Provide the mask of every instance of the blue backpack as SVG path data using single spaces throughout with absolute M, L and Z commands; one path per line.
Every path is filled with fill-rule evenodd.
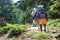
M 34 13 L 34 17 L 36 17 L 37 11 L 37 7 L 36 7 L 33 9 Z
M 43 5 L 39 5 L 41 6 L 38 6 L 37 17 L 40 18 L 46 18 L 46 13 L 47 15 L 46 7 L 45 9 Z

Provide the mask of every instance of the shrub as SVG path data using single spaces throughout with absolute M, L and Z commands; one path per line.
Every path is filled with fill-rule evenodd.
M 3 29 L 1 27 L 0 29 L 0 35 L 4 34 L 3 33 Z
M 45 32 L 38 32 L 40 33 L 36 34 L 35 38 L 39 39 L 37 40 L 44 39 L 49 39 L 51 37 L 50 34 L 49 34 Z
M 47 23 L 49 29 L 53 29 L 56 28 L 54 29 L 60 28 L 60 19 L 52 19 L 54 20 L 49 20 Z
M 12 36 L 16 36 L 20 34 L 24 31 L 25 31 L 26 28 L 25 25 L 19 24 L 12 24 L 6 23 L 4 26 L 0 27 L 0 35 L 4 34 L 9 33 L 9 37 L 11 35 Z
M 6 34 L 10 29 L 12 26 L 12 24 L 5 23 L 5 25 L 1 27 L 0 28 L 0 36 L 2 34 Z
M 17 37 L 19 35 L 24 31 L 25 31 L 26 28 L 25 25 L 19 25 L 15 24 L 17 25 L 14 24 L 13 26 L 9 31 L 9 37 L 16 36 Z

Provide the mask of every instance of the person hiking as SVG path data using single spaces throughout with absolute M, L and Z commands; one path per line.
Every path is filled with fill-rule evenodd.
M 39 25 L 41 32 L 43 31 L 42 28 L 43 24 L 44 26 L 44 30 L 46 33 L 46 28 L 47 16 L 47 11 L 45 5 L 40 5 L 39 7 L 38 5 L 38 9 L 37 13 L 39 20 Z
M 37 16 L 36 18 L 37 11 L 37 7 L 35 7 L 32 12 L 31 14 L 33 18 L 33 22 L 34 28 L 36 26 L 37 22 Z

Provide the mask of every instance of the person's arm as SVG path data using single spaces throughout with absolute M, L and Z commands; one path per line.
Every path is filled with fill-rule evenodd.
M 31 16 L 34 16 L 34 12 L 32 10 Z

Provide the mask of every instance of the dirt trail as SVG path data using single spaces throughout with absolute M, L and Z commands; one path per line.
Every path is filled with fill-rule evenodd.
M 38 27 L 28 27 L 27 30 L 28 33 L 29 31 L 34 33 L 32 35 L 28 35 L 28 36 L 25 34 L 24 33 L 22 37 L 21 38 L 21 39 L 18 40 L 36 40 L 38 39 L 33 39 L 33 38 L 36 34 L 40 32 L 40 30 L 38 30 Z M 53 37 L 52 39 L 48 39 L 51 40 L 55 40 L 57 39 Z M 52 34 L 50 35 L 54 36 L 56 35 Z
M 39 32 L 41 31 L 37 29 L 39 28 L 37 27 L 30 27 L 32 26 L 28 27 L 27 28 L 27 32 L 25 32 L 25 33 L 24 33 L 21 35 L 19 35 L 21 36 L 16 38 L 10 39 L 7 38 L 8 34 L 6 34 L 0 37 L 0 40 L 35 40 L 37 39 L 33 39 L 33 35 L 34 36 Z M 31 35 L 26 35 L 26 33 L 28 32 L 33 32 L 33 34 Z M 56 40 L 57 39 L 53 38 L 52 40 Z M 54 34 L 50 34 L 53 35 L 54 36 Z

